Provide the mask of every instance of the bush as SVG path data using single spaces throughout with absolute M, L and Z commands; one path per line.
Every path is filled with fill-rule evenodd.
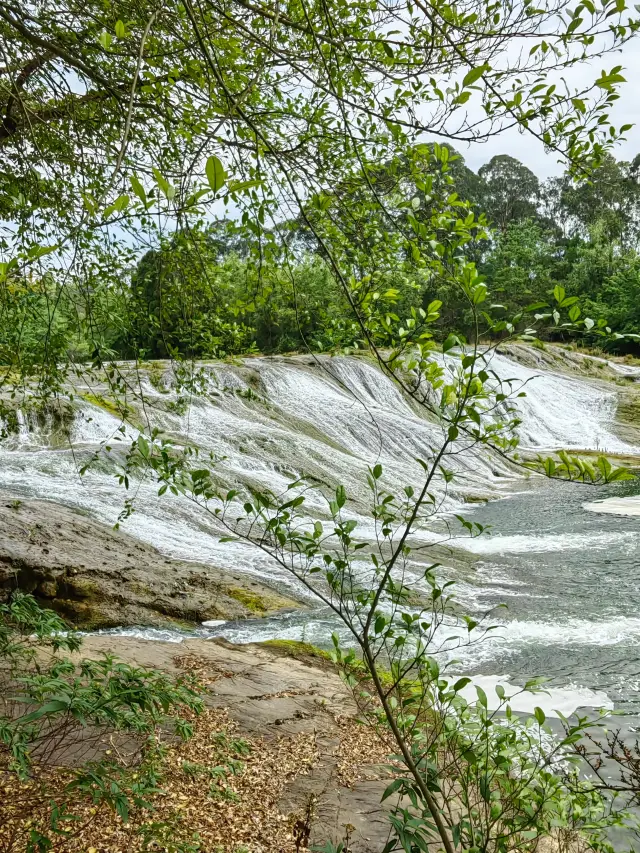
M 160 733 L 187 740 L 192 734 L 192 717 L 203 708 L 194 681 L 185 678 L 173 679 L 158 671 L 127 665 L 108 655 L 96 660 L 72 658 L 63 654 L 79 652 L 81 641 L 54 612 L 41 609 L 32 597 L 18 592 L 5 604 L 0 605 L 0 770 L 6 794 L 0 805 L 0 849 L 5 853 L 19 850 L 46 851 L 69 835 L 81 809 L 85 828 L 87 802 L 92 816 L 107 807 L 126 822 L 132 809 L 150 809 L 149 797 L 157 791 L 163 753 Z

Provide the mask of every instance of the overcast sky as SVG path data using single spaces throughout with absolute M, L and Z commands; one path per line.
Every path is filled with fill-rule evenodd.
M 616 159 L 630 160 L 640 152 L 640 98 L 637 93 L 640 82 L 640 44 L 637 38 L 626 45 L 622 52 L 609 55 L 591 65 L 577 69 L 573 79 L 577 85 L 589 83 L 598 77 L 603 67 L 607 70 L 618 64 L 623 66 L 622 73 L 627 81 L 620 89 L 620 97 L 612 113 L 613 124 L 617 127 L 629 123 L 636 125 L 627 133 L 627 141 L 619 145 L 613 152 Z M 495 155 L 505 153 L 517 158 L 542 179 L 563 172 L 563 166 L 557 162 L 556 155 L 546 153 L 540 143 L 531 135 L 514 130 L 505 132 L 485 143 L 466 147 L 459 145 L 455 146 L 470 168 L 475 171 Z

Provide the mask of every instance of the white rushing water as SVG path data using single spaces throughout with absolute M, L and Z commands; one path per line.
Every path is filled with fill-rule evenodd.
M 150 408 L 153 423 L 178 441 L 188 440 L 220 457 L 216 473 L 229 486 L 250 485 L 278 492 L 302 475 L 314 478 L 321 486 L 308 497 L 309 515 L 327 515 L 322 491 L 331 492 L 342 482 L 349 496 L 360 539 L 373 536 L 373 522 L 368 514 L 367 465 L 383 464 L 385 485 L 398 491 L 406 484 L 417 485 L 422 471 L 415 458 L 427 458 L 442 439 L 441 427 L 417 413 L 392 381 L 369 362 L 355 358 L 248 358 L 241 365 L 217 364 L 205 367 L 205 394 L 193 398 L 182 414 L 166 410 L 165 402 L 176 401 L 174 392 L 164 393 L 141 376 L 146 396 L 162 405 Z M 256 548 L 242 543 L 219 541 L 224 532 L 215 520 L 181 496 L 159 495 L 153 482 L 136 483 L 128 495 L 115 479 L 112 466 L 102 464 L 81 477 L 78 472 L 80 460 L 106 443 L 125 449 L 137 433 L 129 427 L 124 436 L 119 432 L 120 420 L 101 407 L 82 401 L 72 429 L 72 446 L 52 446 L 46 429 L 32 429 L 22 417 L 19 431 L 0 447 L 0 488 L 11 496 L 50 500 L 76 507 L 109 524 L 114 524 L 127 496 L 135 498 L 135 512 L 122 529 L 159 548 L 166 555 L 235 570 L 285 587 L 297 584 Z M 516 390 L 524 383 L 527 396 L 517 401 L 523 417 L 520 430 L 522 446 L 539 449 L 571 448 L 634 452 L 614 431 L 616 392 L 600 384 L 543 371 L 536 372 L 496 354 L 489 365 L 503 380 L 514 379 Z M 478 667 L 497 650 L 537 643 L 573 643 L 587 635 L 599 643 L 615 642 L 621 630 L 640 636 L 640 627 L 626 619 L 617 624 L 570 621 L 550 628 L 542 622 L 515 620 L 491 646 L 483 644 L 464 658 Z M 448 458 L 447 463 L 459 475 L 441 505 L 446 512 L 458 509 L 467 495 L 483 497 L 509 496 L 522 483 L 519 472 L 484 449 Z M 625 545 L 630 533 L 593 533 L 588 543 L 583 535 L 552 536 L 533 533 L 455 541 L 456 545 L 480 556 L 570 551 L 587 546 L 594 551 Z M 302 627 L 298 616 L 229 626 L 210 626 L 203 634 L 223 633 L 229 640 L 244 641 L 274 637 L 300 639 Z M 310 642 L 327 636 L 333 626 L 319 613 L 303 629 Z M 526 581 L 504 578 L 500 594 L 515 597 Z M 471 584 L 461 584 L 461 599 L 478 597 Z M 146 631 L 149 638 L 179 640 L 179 635 Z M 433 541 L 434 534 L 426 529 L 415 537 L 425 543 Z M 586 705 L 590 693 L 572 692 Z M 491 567 L 496 583 L 502 569 Z
M 321 358 L 316 361 L 309 358 L 248 358 L 240 368 L 221 363 L 207 369 L 206 394 L 194 398 L 183 415 L 151 408 L 153 423 L 178 440 L 188 440 L 222 458 L 216 470 L 228 487 L 247 484 L 281 493 L 297 476 L 312 476 L 327 492 L 342 483 L 353 503 L 361 537 L 372 531 L 367 509 L 366 467 L 381 462 L 386 484 L 396 490 L 418 483 L 421 470 L 415 458 L 427 458 L 442 439 L 441 427 L 416 414 L 394 383 L 374 366 L 358 358 Z M 101 407 L 82 402 L 72 428 L 72 447 L 49 447 L 46 431 L 30 430 L 23 418 L 17 435 L 0 447 L 0 488 L 19 497 L 37 497 L 84 509 L 100 520 L 113 525 L 127 497 L 135 497 L 136 513 L 122 528 L 173 557 L 207 562 L 268 578 L 276 571 L 268 559 L 247 545 L 218 542 L 222 531 L 214 520 L 185 499 L 167 494 L 160 499 L 152 482 L 141 482 L 127 495 L 106 465 L 79 476 L 79 460 L 106 442 L 124 449 L 137 432 L 129 427 L 122 437 L 119 419 Z M 524 415 L 521 430 L 523 446 L 630 449 L 613 435 L 612 426 L 616 394 L 581 381 L 547 373 L 537 374 L 497 354 L 490 365 L 503 379 L 513 378 L 526 385 L 527 397 L 518 401 Z M 483 450 L 448 458 L 447 465 L 459 474 L 441 508 L 456 509 L 465 494 L 490 497 L 509 493 L 520 476 L 497 457 Z M 326 514 L 326 504 L 321 492 L 311 492 L 306 500 L 312 513 Z M 174 398 L 156 389 L 143 375 L 145 394 L 163 403 Z M 476 541 L 473 547 L 480 553 L 495 546 Z
M 497 354 L 491 361 L 491 366 L 503 380 L 511 378 L 524 387 L 527 396 L 518 400 L 518 406 L 522 414 L 522 424 L 519 431 L 524 446 L 547 449 L 564 448 L 599 450 L 603 452 L 634 452 L 634 448 L 616 436 L 612 426 L 615 416 L 617 397 L 615 390 L 609 390 L 602 385 L 550 372 L 531 369 Z

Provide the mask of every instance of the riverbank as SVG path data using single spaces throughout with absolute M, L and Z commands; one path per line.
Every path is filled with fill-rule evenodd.
M 252 578 L 211 565 L 167 558 L 152 546 L 96 520 L 85 512 L 45 500 L 19 500 L 0 493 L 0 594 L 8 595 L 14 587 L 32 593 L 42 605 L 54 609 L 74 625 L 85 630 L 142 625 L 158 628 L 187 629 L 206 621 L 261 618 L 303 605 Z
M 134 810 L 125 824 L 108 810 L 91 813 L 91 801 L 72 805 L 81 819 L 59 848 L 63 853 L 114 853 L 121 850 L 130 853 L 152 849 L 197 849 L 190 847 L 167 847 L 159 838 L 155 846 L 145 846 L 145 826 L 171 825 L 174 841 L 199 841 L 199 850 L 260 853 L 292 853 L 347 840 L 350 853 L 367 853 L 384 848 L 390 834 L 387 813 L 380 800 L 390 778 L 381 765 L 393 750 L 369 728 L 358 723 L 355 703 L 330 661 L 307 653 L 300 645 L 272 648 L 261 645 L 236 646 L 220 641 L 189 640 L 178 646 L 119 637 L 87 636 L 75 659 L 98 658 L 107 653 L 137 667 L 153 667 L 174 676 L 191 674 L 200 682 L 206 710 L 193 719 L 194 736 L 184 744 L 167 737 L 158 792 L 149 799 L 152 810 Z

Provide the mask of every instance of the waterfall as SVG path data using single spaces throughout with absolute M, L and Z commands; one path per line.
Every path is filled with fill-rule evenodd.
M 634 453 L 637 449 L 618 438 L 613 431 L 617 400 L 617 391 L 589 381 L 550 372 L 530 369 L 496 353 L 491 359 L 490 366 L 504 380 L 511 378 L 516 380 L 516 387 L 523 386 L 527 396 L 517 400 L 522 419 L 519 431 L 523 446 L 544 449 L 568 448 L 621 453 Z
M 367 465 L 383 464 L 385 485 L 396 490 L 419 483 L 421 469 L 415 458 L 427 458 L 442 439 L 442 427 L 416 412 L 393 381 L 372 364 L 358 357 L 307 357 L 249 358 L 236 365 L 223 363 L 204 366 L 205 393 L 194 397 L 184 406 L 167 406 L 177 395 L 142 375 L 143 392 L 159 406 L 151 407 L 153 423 L 179 442 L 189 441 L 221 458 L 216 473 L 228 486 L 249 485 L 279 492 L 300 476 L 312 477 L 326 493 L 343 483 L 359 524 L 358 535 L 365 538 L 374 532 L 368 514 Z M 79 508 L 113 525 L 127 495 L 105 462 L 81 477 L 78 463 L 106 442 L 124 451 L 137 432 L 129 426 L 122 435 L 117 415 L 80 397 L 68 445 L 46 445 L 46 436 L 28 429 L 25 416 L 18 417 L 19 433 L 0 446 L 0 487 L 16 497 L 48 499 Z M 504 379 L 512 378 L 526 385 L 527 396 L 518 401 L 524 419 L 520 428 L 523 446 L 634 450 L 614 436 L 615 392 L 578 379 L 530 370 L 500 355 L 493 356 L 490 367 Z M 167 494 L 159 498 L 154 484 L 144 480 L 135 487 L 135 513 L 123 528 L 172 557 L 201 561 L 291 584 L 264 555 L 245 545 L 218 541 L 223 532 L 216 520 L 200 512 L 184 497 Z M 488 497 L 509 492 L 519 477 L 516 471 L 484 448 L 451 458 L 447 463 L 458 474 L 443 504 L 444 511 L 457 508 L 468 494 Z M 326 503 L 320 491 L 310 491 L 308 502 L 310 515 L 326 515 Z

